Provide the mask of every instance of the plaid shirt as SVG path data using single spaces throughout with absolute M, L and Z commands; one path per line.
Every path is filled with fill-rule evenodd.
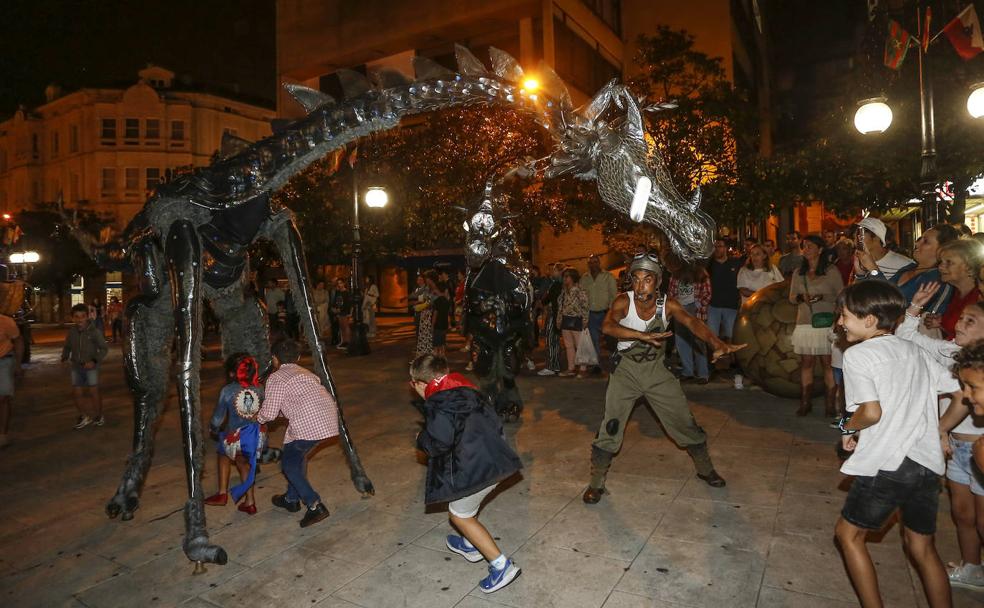
M 263 423 L 271 421 L 281 415 L 289 420 L 284 439 L 285 444 L 295 440 L 320 440 L 339 435 L 337 408 L 334 398 L 325 389 L 316 375 L 295 364 L 284 364 L 268 378 L 265 387 L 263 404 L 257 416 L 258 422 Z
M 694 294 L 696 309 L 695 317 L 703 321 L 707 321 L 708 306 L 711 300 L 712 292 L 710 278 L 706 278 L 702 281 L 694 284 Z M 679 290 L 681 282 L 671 276 L 666 296 L 675 300 L 679 298 Z

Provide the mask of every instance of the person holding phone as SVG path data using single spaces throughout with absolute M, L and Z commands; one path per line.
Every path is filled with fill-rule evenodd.
M 890 280 L 902 269 L 914 263 L 913 259 L 887 249 L 888 237 L 888 229 L 881 220 L 871 217 L 866 217 L 858 223 L 857 239 L 858 245 L 855 260 L 855 270 L 856 278 L 876 277 L 880 275 L 887 280 Z

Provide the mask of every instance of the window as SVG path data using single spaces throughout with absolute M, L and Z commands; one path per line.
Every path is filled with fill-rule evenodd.
M 116 119 L 101 119 L 101 139 L 116 140 Z
M 147 168 L 145 172 L 146 180 L 146 185 L 145 189 L 148 191 L 154 190 L 160 183 L 161 169 L 154 167 L 152 168 Z
M 128 140 L 135 140 L 139 139 L 139 119 L 127 118 L 125 122 L 124 138 Z
M 125 168 L 125 189 L 128 191 L 135 191 L 139 189 L 139 170 L 136 168 Z
M 176 120 L 171 122 L 171 140 L 179 141 L 183 141 L 185 138 L 185 126 L 184 121 L 180 121 Z
M 69 153 L 75 153 L 79 151 L 79 132 L 78 125 L 70 125 L 70 140 L 69 144 L 70 146 Z
M 60 142 L 59 141 L 59 133 L 56 131 L 51 134 L 51 157 L 54 158 L 59 155 Z
M 101 192 L 104 194 L 110 194 L 116 192 L 116 168 L 112 167 L 104 167 L 101 171 Z
M 147 119 L 145 125 L 145 138 L 149 140 L 158 140 L 160 137 L 160 120 L 156 119 Z

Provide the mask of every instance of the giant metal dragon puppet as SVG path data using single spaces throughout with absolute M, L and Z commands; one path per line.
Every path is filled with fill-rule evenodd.
M 699 209 L 699 195 L 686 200 L 674 187 L 646 143 L 640 104 L 624 86 L 610 82 L 581 110 L 575 111 L 563 82 L 546 66 L 539 73 L 542 90 L 535 92 L 522 89 L 523 73 L 515 58 L 491 48 L 492 72 L 464 47 L 457 46 L 458 73 L 454 73 L 425 58 L 415 59 L 416 80 L 410 82 L 392 70 L 373 74 L 374 83 L 353 73 L 341 73 L 347 99 L 338 102 L 318 91 L 295 85 L 286 85 L 308 114 L 273 135 L 159 187 L 117 240 L 102 244 L 76 229 L 79 242 L 103 268 L 136 273 L 140 293 L 126 305 L 124 355 L 127 380 L 134 397 L 135 425 L 133 448 L 118 488 L 106 508 L 108 516 L 132 519 L 152 456 L 154 424 L 163 408 L 171 365 L 170 346 L 176 337 L 176 378 L 189 497 L 184 509 L 186 532 L 182 547 L 190 561 L 225 564 L 227 556 L 223 548 L 210 543 L 206 527 L 201 480 L 205 447 L 200 424 L 199 380 L 203 300 L 208 300 L 221 323 L 223 353 L 250 352 L 266 368 L 270 361 L 266 316 L 262 304 L 245 290 L 248 264 L 247 247 L 258 239 L 270 239 L 278 248 L 298 308 L 316 371 L 327 390 L 338 398 L 319 337 L 301 240 L 292 212 L 275 204 L 270 196 L 313 162 L 373 132 L 394 128 L 408 115 L 462 106 L 499 106 L 532 116 L 553 136 L 555 153 L 530 165 L 547 178 L 565 174 L 596 180 L 604 203 L 662 229 L 678 254 L 687 259 L 707 256 L 714 222 Z M 355 488 L 366 495 L 373 493 L 339 409 L 341 444 L 348 458 Z

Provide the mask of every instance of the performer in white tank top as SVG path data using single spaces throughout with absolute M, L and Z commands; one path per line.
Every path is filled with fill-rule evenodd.
M 627 292 L 629 303 L 627 316 L 618 322 L 621 326 L 638 331 L 645 331 L 652 319 L 647 320 L 643 320 L 638 314 L 635 303 L 634 291 Z M 664 329 L 668 324 L 666 316 L 664 295 L 658 301 L 657 308 L 654 315 L 660 315 Z M 620 352 L 632 347 L 636 340 L 618 341 L 617 348 Z

